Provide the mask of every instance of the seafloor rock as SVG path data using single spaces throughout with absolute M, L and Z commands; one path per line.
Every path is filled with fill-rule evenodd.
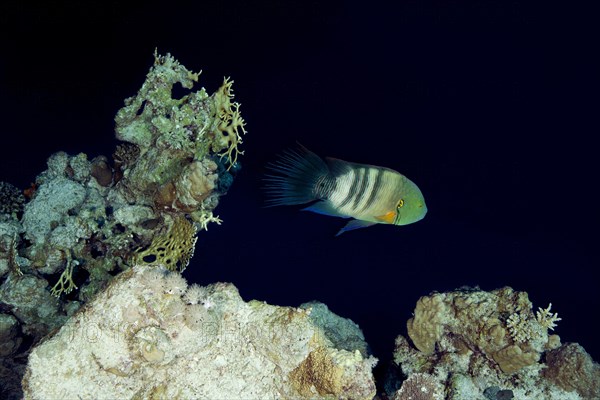
M 362 332 L 356 323 L 349 319 L 341 317 L 330 311 L 327 305 L 314 301 L 301 304 L 300 308 L 310 310 L 310 317 L 313 322 L 323 330 L 326 336 L 337 349 L 344 349 L 353 352 L 358 349 L 363 356 L 367 356 L 370 352 Z
M 46 339 L 31 351 L 23 384 L 25 399 L 67 398 L 95 399 L 136 398 L 192 398 L 201 399 L 228 398 L 232 399 L 301 398 L 372 398 L 375 394 L 375 386 L 371 370 L 377 360 L 361 355 L 367 345 L 355 339 L 363 336 L 355 325 L 346 322 L 348 333 L 343 347 L 335 347 L 326 330 L 310 317 L 311 309 L 272 306 L 260 301 L 244 302 L 233 284 L 218 283 L 203 287 L 188 285 L 179 274 L 147 266 L 138 266 L 123 273 L 112 282 L 108 288 L 87 304 L 54 335 Z M 319 321 L 343 321 L 323 307 L 319 307 Z M 348 348 L 349 343 L 356 343 L 357 348 Z M 357 332 L 350 334 L 353 326 Z
M 467 289 L 444 293 L 436 293 L 419 299 L 413 317 L 407 322 L 408 334 L 414 347 L 401 335 L 396 340 L 394 361 L 400 372 L 398 378 L 403 380 L 401 385 L 391 379 L 386 386 L 391 389 L 390 397 L 396 400 L 418 399 L 423 400 L 511 399 L 528 400 L 546 399 L 551 400 L 597 399 L 599 394 L 598 381 L 600 368 L 578 344 L 566 344 L 561 346 L 559 336 L 547 334 L 561 318 L 550 312 L 550 307 L 533 312 L 527 293 L 515 291 L 507 287 L 489 292 L 476 289 Z

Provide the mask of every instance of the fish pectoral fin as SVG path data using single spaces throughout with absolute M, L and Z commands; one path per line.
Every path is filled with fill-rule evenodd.
M 302 209 L 302 211 L 309 211 L 324 215 L 345 218 L 349 218 L 348 216 L 338 213 L 336 209 L 327 201 L 318 201 L 310 206 Z
M 392 211 L 380 216 L 375 216 L 375 218 L 381 221 L 389 224 L 393 224 L 397 214 L 393 211 Z
M 363 228 L 365 228 L 373 225 L 377 223 L 375 222 L 359 220 L 353 220 L 349 222 L 334 236 L 338 236 L 347 231 Z

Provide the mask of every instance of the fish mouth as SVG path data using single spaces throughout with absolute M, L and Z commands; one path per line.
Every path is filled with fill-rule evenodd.
M 422 213 L 419 219 L 420 220 L 422 220 L 426 215 L 428 211 L 428 210 L 427 206 L 423 204 L 422 209 Z

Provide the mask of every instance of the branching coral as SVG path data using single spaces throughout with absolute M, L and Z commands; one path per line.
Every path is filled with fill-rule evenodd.
M 545 310 L 540 307 L 536 313 L 536 319 L 539 324 L 543 327 L 550 330 L 554 330 L 556 326 L 556 322 L 563 320 L 558 317 L 557 313 L 552 314 L 550 311 L 552 304 L 551 302 Z
M 73 273 L 74 267 L 79 264 L 76 260 L 72 260 L 72 258 L 69 251 L 66 251 L 67 261 L 66 266 L 64 270 L 60 276 L 57 282 L 51 290 L 52 295 L 59 297 L 63 293 L 67 294 L 74 290 L 78 288 L 73 279 Z
M 218 217 L 220 216 L 214 216 L 212 212 L 202 212 L 198 218 L 197 222 L 200 226 L 201 231 L 202 230 L 208 230 L 208 224 L 212 222 L 217 223 L 215 224 L 220 225 L 223 221 Z
M 218 122 L 217 128 L 219 137 L 217 137 L 213 145 L 214 151 L 220 152 L 222 158 L 226 156 L 230 165 L 228 170 L 237 163 L 238 155 L 244 154 L 238 147 L 242 142 L 242 138 L 240 133 L 246 134 L 245 126 L 245 122 L 241 115 L 239 110 L 240 104 L 236 102 L 231 102 L 234 96 L 232 86 L 234 81 L 229 78 L 225 78 L 223 84 L 214 95 L 215 105 L 215 116 Z
M 546 309 L 539 308 L 534 319 L 533 317 L 533 313 L 528 310 L 520 310 L 510 315 L 506 322 L 507 327 L 514 342 L 517 343 L 524 343 L 531 340 L 534 340 L 545 335 L 546 330 L 553 330 L 556 326 L 556 322 L 562 320 L 557 315 L 550 312 L 551 307 L 551 303 Z
M 519 343 L 523 343 L 531 339 L 533 334 L 533 328 L 531 324 L 529 319 L 525 316 L 519 313 L 514 313 L 507 319 L 506 324 L 512 338 L 514 342 Z

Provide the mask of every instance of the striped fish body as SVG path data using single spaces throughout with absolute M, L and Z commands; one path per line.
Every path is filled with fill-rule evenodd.
M 369 226 L 378 223 L 405 225 L 415 222 L 423 218 L 427 211 L 423 195 L 417 186 L 402 174 L 388 168 L 348 162 L 332 158 L 322 159 L 302 146 L 299 150 L 286 152 L 279 161 L 270 165 L 270 169 L 278 174 L 267 176 L 267 190 L 271 197 L 267 205 L 287 205 L 314 202 L 304 210 L 345 218 L 354 218 L 338 234 L 351 230 Z
M 317 188 L 317 193 L 321 199 L 326 200 L 339 214 L 361 220 L 377 223 L 386 222 L 380 218 L 391 210 L 395 210 L 402 193 L 406 191 L 406 186 L 414 184 L 398 172 L 382 167 L 347 162 L 335 159 L 327 159 L 331 169 L 335 172 L 327 178 L 334 182 L 322 188 Z

